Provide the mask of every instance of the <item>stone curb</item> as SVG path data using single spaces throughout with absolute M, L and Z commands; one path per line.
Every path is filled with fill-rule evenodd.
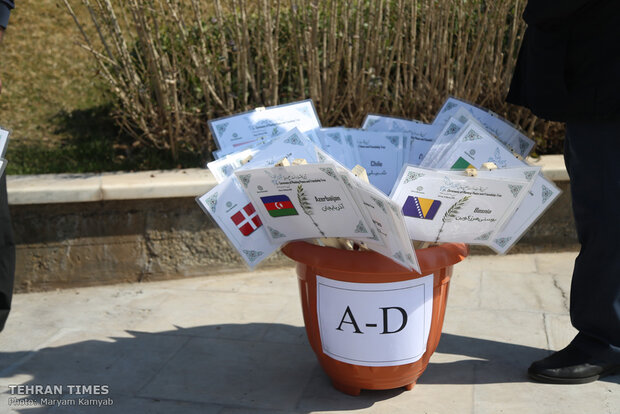
M 7 181 L 8 200 L 10 205 L 89 202 L 101 201 L 193 197 L 203 194 L 213 188 L 217 183 L 213 176 L 207 169 L 191 169 L 160 171 L 151 171 L 122 173 L 84 174 L 63 174 L 8 176 Z
M 150 281 L 206 275 L 226 274 L 246 269 L 239 255 L 230 245 L 224 233 L 197 205 L 194 199 L 214 187 L 217 183 L 211 173 L 204 169 L 179 170 L 130 173 L 72 174 L 28 176 L 9 176 L 8 181 L 9 205 L 16 244 L 16 291 L 27 291 L 128 282 Z M 546 176 L 564 191 L 558 200 L 528 232 L 511 252 L 545 251 L 572 248 L 577 241 L 572 218 L 569 183 L 560 156 L 543 158 L 531 164 L 541 165 Z M 294 265 L 283 254 L 277 253 L 259 265 L 263 269 Z M 472 254 L 489 254 L 481 246 L 472 246 Z
M 217 183 L 212 174 L 206 169 L 193 168 L 178 170 L 134 172 L 126 173 L 81 174 L 63 174 L 8 176 L 7 181 L 8 200 L 11 205 L 87 202 L 121 200 L 130 200 L 187 197 L 195 197 L 203 194 L 213 188 Z M 528 160 L 531 165 L 540 165 L 545 176 L 552 181 L 568 181 L 568 176 L 561 155 L 550 155 Z

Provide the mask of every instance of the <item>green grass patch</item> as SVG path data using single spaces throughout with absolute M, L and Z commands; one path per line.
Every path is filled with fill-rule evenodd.
M 119 130 L 112 118 L 109 104 L 84 110 L 60 111 L 49 122 L 55 135 L 62 138 L 49 143 L 17 140 L 10 143 L 7 155 L 8 161 L 7 170 L 8 174 L 43 174 L 47 173 L 123 171 L 179 168 L 204 166 L 204 162 L 199 155 L 185 151 L 181 151 L 181 157 L 177 162 L 173 161 L 168 151 L 157 150 L 152 148 L 134 147 L 131 138 Z
M 204 165 L 199 155 L 189 153 L 182 149 L 178 161 L 174 163 L 166 151 L 131 146 L 134 141 L 121 131 L 114 121 L 112 112 L 113 100 L 99 76 L 91 57 L 77 44 L 81 41 L 77 28 L 63 6 L 55 0 L 40 0 L 35 2 L 19 3 L 12 14 L 10 24 L 0 48 L 1 58 L 0 77 L 3 82 L 3 90 L 0 96 L 0 125 L 12 131 L 6 156 L 8 174 L 35 174 L 77 172 L 127 171 L 140 170 L 200 167 Z M 83 8 L 78 8 L 84 19 L 88 17 Z
M 479 2 L 456 1 L 449 7 L 440 7 L 434 1 L 359 1 L 354 8 L 344 1 L 319 2 L 320 7 L 282 7 L 280 15 L 252 0 L 226 1 L 220 3 L 200 2 L 205 8 L 199 20 L 184 6 L 178 10 L 184 11 L 191 42 L 179 41 L 178 24 L 166 12 L 144 13 L 157 21 L 149 30 L 159 29 L 149 37 L 164 47 L 156 56 L 167 56 L 169 63 L 146 75 L 153 65 L 137 65 L 138 84 L 133 77 L 115 89 L 104 81 L 91 55 L 79 45 L 84 41 L 68 11 L 59 0 L 43 0 L 17 3 L 1 48 L 3 92 L 0 98 L 0 125 L 12 131 L 7 156 L 9 174 L 119 171 L 203 167 L 209 153 L 207 119 L 262 106 L 312 98 L 324 125 L 357 127 L 367 113 L 380 113 L 430 121 L 448 94 L 470 100 L 495 111 L 517 123 L 539 143 L 537 154 L 560 153 L 564 134 L 563 125 L 539 120 L 527 111 L 507 105 L 504 99 L 523 25 L 511 25 L 508 16 L 519 16 L 523 3 L 512 0 L 495 1 L 489 13 L 479 14 Z M 179 154 L 174 162 L 170 149 L 147 148 L 150 142 L 139 132 L 131 137 L 122 131 L 112 115 L 124 116 L 125 125 L 147 125 L 146 129 L 161 148 L 176 148 Z M 98 39 L 97 32 L 80 0 L 70 1 L 89 38 Z M 152 50 L 139 43 L 135 35 L 141 29 L 128 23 L 127 44 L 142 51 Z M 186 54 L 199 39 L 207 43 L 194 45 L 204 54 L 197 65 Z M 120 90 L 132 94 L 133 110 L 112 94 Z M 233 5 L 247 4 L 246 23 L 238 22 L 241 9 Z M 157 95 L 154 84 L 168 91 Z M 140 1 L 148 6 L 167 2 Z M 206 31 L 196 37 L 196 29 L 201 27 Z M 128 68 L 137 63 L 129 58 Z M 100 49 L 97 39 L 92 47 Z M 118 9 L 122 2 L 112 2 Z M 143 105 L 145 95 L 150 104 Z

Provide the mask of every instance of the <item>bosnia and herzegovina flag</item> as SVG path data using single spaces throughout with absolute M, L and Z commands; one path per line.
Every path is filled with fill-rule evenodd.
M 289 216 L 294 215 L 299 215 L 295 208 L 288 196 L 284 195 L 277 195 L 271 196 L 261 197 L 261 200 L 265 206 L 270 216 L 275 217 Z
M 460 156 L 456 162 L 455 162 L 451 168 L 451 170 L 464 170 L 468 168 L 474 168 L 468 161 L 461 157 Z
M 411 196 L 408 196 L 402 208 L 403 215 L 410 217 L 433 220 L 441 204 L 442 201 Z

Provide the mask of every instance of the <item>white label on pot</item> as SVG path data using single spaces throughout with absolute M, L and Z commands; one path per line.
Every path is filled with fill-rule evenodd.
M 369 366 L 390 366 L 407 364 L 419 360 L 425 352 L 430 329 L 433 304 L 433 275 L 406 281 L 389 283 L 354 283 L 338 281 L 317 275 L 317 307 L 319 327 L 323 352 L 336 360 L 356 365 Z

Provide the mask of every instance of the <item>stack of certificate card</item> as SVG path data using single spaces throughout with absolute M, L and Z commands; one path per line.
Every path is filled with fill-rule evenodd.
M 4 129 L 0 127 L 0 176 L 2 176 L 6 167 L 7 161 L 4 157 L 8 146 L 8 139 L 10 134 L 9 131 Z
M 489 163 L 498 168 L 491 171 L 478 171 L 477 177 L 467 177 L 470 186 L 481 180 L 492 179 L 499 183 L 504 182 L 511 190 L 516 202 L 513 207 L 506 209 L 504 215 L 485 231 L 480 231 L 486 226 L 479 226 L 472 234 L 474 240 L 468 241 L 461 237 L 455 237 L 458 241 L 487 245 L 499 253 L 506 253 L 553 202 L 562 193 L 555 185 L 544 177 L 538 168 L 529 166 L 524 160 L 533 147 L 534 143 L 506 121 L 494 114 L 450 97 L 433 122 L 436 132 L 434 141 L 421 161 L 420 166 L 446 175 L 444 182 L 448 181 L 455 172 L 473 168 L 479 170 Z M 476 206 L 479 211 L 488 210 L 474 205 L 474 201 L 483 201 L 483 193 L 470 195 L 464 202 L 459 211 L 466 211 L 468 206 L 475 210 L 466 216 L 475 223 L 489 218 L 488 214 L 476 213 Z M 441 222 L 438 226 L 444 230 L 435 238 L 439 241 L 447 241 L 454 237 L 445 234 L 445 228 L 454 228 L 465 221 L 462 214 L 454 216 L 440 217 Z M 393 193 L 393 198 L 404 197 L 403 192 L 408 185 L 411 190 L 411 182 L 405 183 L 407 175 L 414 172 L 410 170 L 403 173 Z M 495 196 L 491 205 L 497 206 L 501 197 Z M 489 184 L 479 184 L 480 188 L 495 188 Z M 452 197 L 442 201 L 451 207 Z M 430 228 L 429 233 L 424 236 L 425 240 L 432 239 Z M 491 214 L 498 214 L 497 209 L 491 209 Z M 438 194 L 439 200 L 443 196 Z
M 233 154 L 210 163 L 209 167 L 220 183 L 210 191 L 197 199 L 203 210 L 211 216 L 227 235 L 231 243 L 250 267 L 254 267 L 285 243 L 292 240 L 317 239 L 344 238 L 355 241 L 359 245 L 383 254 L 406 268 L 419 270 L 419 265 L 405 227 L 404 218 L 398 205 L 373 186 L 359 179 L 345 167 L 314 143 L 304 134 L 295 128 L 269 142 L 238 155 Z M 304 160 L 302 165 L 283 166 L 282 160 Z
M 210 121 L 209 126 L 219 148 L 214 154 L 216 159 L 207 165 L 220 184 L 197 199 L 202 208 L 214 219 L 249 266 L 253 267 L 291 240 L 309 239 L 323 241 L 335 238 L 351 240 L 355 244 L 381 253 L 408 269 L 419 269 L 411 241 L 440 242 L 462 242 L 488 246 L 500 253 L 505 253 L 513 245 L 560 194 L 560 190 L 542 176 L 540 168 L 529 166 L 524 160 L 535 144 L 510 123 L 491 112 L 455 98 L 448 98 L 432 123 L 371 114 L 367 116 L 361 129 L 339 127 L 323 128 L 310 100 L 251 111 Z M 365 170 L 367 181 L 358 178 L 350 169 Z
M 446 101 L 431 124 L 424 124 L 414 121 L 368 114 L 363 127 L 368 130 L 402 132 L 410 133 L 409 156 L 390 195 L 402 207 L 410 237 L 415 240 L 434 242 L 456 241 L 489 246 L 499 253 L 506 253 L 557 198 L 561 192 L 556 186 L 542 175 L 539 168 L 531 167 L 524 160 L 534 147 L 534 142 L 510 123 L 496 114 L 467 102 L 450 97 Z M 488 190 L 497 187 L 512 189 L 513 202 L 508 204 L 501 191 L 492 192 L 493 197 L 486 196 L 484 190 L 469 194 L 468 188 Z M 481 169 L 486 163 L 492 163 L 497 169 L 488 172 L 478 171 L 477 177 L 466 177 L 463 172 L 468 169 Z M 454 190 L 444 191 L 456 182 L 463 185 L 460 198 L 454 198 Z M 416 201 L 422 199 L 420 211 L 413 211 Z M 479 206 L 486 203 L 490 203 L 488 209 Z

